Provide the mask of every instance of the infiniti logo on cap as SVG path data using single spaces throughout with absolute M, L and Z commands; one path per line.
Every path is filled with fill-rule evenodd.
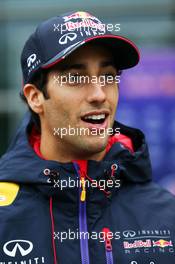
M 8 242 L 4 244 L 3 249 L 4 253 L 9 256 L 11 257 L 15 257 L 18 251 L 20 252 L 21 256 L 25 256 L 29 254 L 32 250 L 33 249 L 33 245 L 32 242 L 25 240 L 11 240 L 13 241 L 8 241 Z

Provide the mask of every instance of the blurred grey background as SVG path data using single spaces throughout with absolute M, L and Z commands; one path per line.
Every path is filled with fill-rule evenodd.
M 117 24 L 121 24 L 120 34 L 132 39 L 138 46 L 143 53 L 143 55 L 153 51 L 160 51 L 160 53 L 170 50 L 174 55 L 175 33 L 175 0 L 98 0 L 94 1 L 90 0 L 85 2 L 76 0 L 72 1 L 50 0 L 32 0 L 28 1 L 22 0 L 0 0 L 0 34 L 1 38 L 0 45 L 0 133 L 0 156 L 4 153 L 26 109 L 19 97 L 19 92 L 22 86 L 22 80 L 20 64 L 20 55 L 25 42 L 29 36 L 41 21 L 53 16 L 73 10 L 78 11 L 86 11 L 91 13 L 107 23 Z M 130 108 L 131 112 L 124 113 L 124 106 L 127 106 L 125 102 L 119 111 L 119 120 L 127 124 L 135 126 L 135 123 L 130 115 L 133 109 Z M 171 171 L 165 171 L 162 175 L 158 172 L 163 170 L 157 164 L 154 171 L 155 178 L 160 179 L 164 177 L 164 173 L 174 176 L 174 169 Z M 169 144 L 175 159 L 175 141 L 173 136 Z M 153 164 L 156 164 L 158 151 L 152 151 Z M 167 100 L 171 100 L 175 93 L 172 93 Z M 175 108 L 173 108 L 173 115 L 175 118 Z M 148 142 L 149 140 L 149 133 L 152 134 L 150 130 L 148 133 Z M 175 85 L 170 89 L 175 89 Z M 162 158 L 166 159 L 166 155 Z

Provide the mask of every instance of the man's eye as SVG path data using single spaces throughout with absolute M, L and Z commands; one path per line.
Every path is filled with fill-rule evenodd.
M 103 78 L 104 79 L 107 81 L 110 80 L 110 81 L 115 80 L 116 74 L 112 73 L 106 73 L 101 75 Z
M 69 77 L 69 83 L 80 83 L 81 75 L 77 74 L 70 74 Z
M 112 73 L 107 73 L 106 72 L 105 77 L 108 77 L 115 78 L 116 74 Z

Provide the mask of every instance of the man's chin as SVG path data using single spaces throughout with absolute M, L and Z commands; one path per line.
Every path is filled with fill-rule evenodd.
M 83 144 L 86 149 L 87 147 L 87 150 L 90 150 L 88 151 L 95 154 L 105 150 L 107 146 L 108 142 L 108 137 L 104 137 L 97 135 L 99 136 L 94 136 L 90 138 L 87 139 L 89 140 L 84 140 L 84 144 Z

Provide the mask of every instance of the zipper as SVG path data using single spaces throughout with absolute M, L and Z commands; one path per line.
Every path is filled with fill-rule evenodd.
M 113 258 L 112 249 L 112 245 L 110 235 L 111 232 L 110 232 L 109 228 L 103 228 L 102 233 L 103 231 L 104 237 L 105 248 L 106 256 L 106 263 L 109 264 L 113 264 Z
M 50 216 L 51 220 L 52 236 L 52 244 L 53 250 L 54 264 L 58 264 L 57 259 L 56 246 L 54 238 L 54 234 L 55 226 L 54 222 L 53 209 L 53 199 L 54 198 L 50 197 Z
M 81 184 L 80 186 L 79 184 L 79 228 L 80 234 L 88 234 L 87 225 L 86 203 L 86 194 L 85 177 L 87 170 L 87 161 L 85 160 L 79 160 L 81 161 L 77 161 L 73 162 L 76 172 L 80 180 Z M 82 264 L 89 264 L 89 255 L 88 240 L 87 235 L 82 235 L 80 241 L 81 261 Z

